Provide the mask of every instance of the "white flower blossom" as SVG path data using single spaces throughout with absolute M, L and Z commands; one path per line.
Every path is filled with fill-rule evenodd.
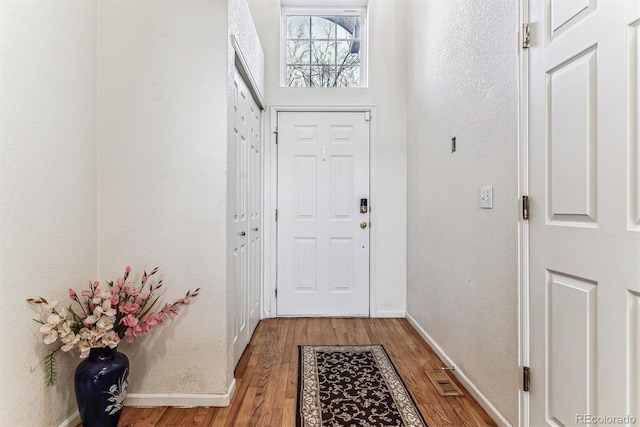
M 57 340 L 58 336 L 58 333 L 56 329 L 51 329 L 48 334 L 44 337 L 43 342 L 48 345 L 53 343 Z
M 91 349 L 91 346 L 88 341 L 84 340 L 80 340 L 76 346 L 77 346 L 80 351 L 80 358 L 83 359 L 88 357 Z
M 62 319 L 57 313 L 52 313 L 47 316 L 46 322 L 39 329 L 41 333 L 45 334 L 43 341 L 45 344 L 49 344 L 53 343 L 57 340 L 58 336 L 58 326 L 60 323 L 64 323 L 64 319 Z
M 106 330 L 112 330 L 116 320 L 115 316 L 101 316 L 101 318 L 97 321 L 96 326 L 101 329 Z
M 107 300 L 101 301 L 101 298 L 96 298 L 99 300 L 92 314 L 85 319 L 85 323 L 89 325 L 97 323 L 103 315 L 111 317 L 116 315 L 117 311 L 111 307 L 111 301 Z
M 63 345 L 61 348 L 62 351 L 67 352 L 73 349 L 76 344 L 80 341 L 80 336 L 76 335 L 71 332 L 70 333 L 61 338 L 61 343 L 62 341 Z
M 120 340 L 116 332 L 112 330 L 108 332 L 102 337 L 101 343 L 106 347 L 114 348 L 119 344 Z

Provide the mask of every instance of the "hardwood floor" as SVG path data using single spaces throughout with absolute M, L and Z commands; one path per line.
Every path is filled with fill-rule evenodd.
M 442 362 L 405 319 L 302 318 L 290 319 L 281 318 L 262 320 L 235 371 L 237 387 L 231 406 L 222 408 L 215 407 L 179 408 L 166 407 L 152 408 L 125 407 L 118 426 L 187 426 L 230 427 L 236 426 L 265 427 L 295 427 L 295 419 L 298 355 L 298 344 L 383 344 L 386 350 L 430 427 L 447 426 L 486 426 L 495 424 L 486 413 L 459 384 L 465 394 L 465 397 L 441 397 L 424 372 L 441 369 Z

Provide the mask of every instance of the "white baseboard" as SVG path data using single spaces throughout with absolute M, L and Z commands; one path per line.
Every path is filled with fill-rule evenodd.
M 408 312 L 405 317 L 414 328 L 432 348 L 443 361 L 447 365 L 456 368 L 452 371 L 448 371 L 453 374 L 488 414 L 498 425 L 507 427 L 511 425 L 484 395 L 478 389 L 463 372 L 434 340 L 417 322 Z
M 75 427 L 82 422 L 78 411 L 75 411 L 74 414 L 73 414 L 63 421 L 58 427 Z
M 405 318 L 406 313 L 404 312 L 406 311 L 386 311 L 380 310 L 376 312 L 374 317 L 377 318 Z
M 127 394 L 125 401 L 125 406 L 150 407 L 164 406 L 183 407 L 218 407 L 229 406 L 235 392 L 236 386 L 236 381 L 234 378 L 227 392 L 223 394 L 153 394 L 131 393 Z M 81 423 L 81 419 L 78 411 L 74 411 L 76 412 L 63 421 L 58 427 L 74 427 Z
M 236 381 L 234 378 L 227 392 L 223 394 L 156 394 L 128 393 L 125 402 L 125 406 L 148 407 L 168 406 L 177 407 L 220 407 L 229 406 L 235 392 L 236 386 Z

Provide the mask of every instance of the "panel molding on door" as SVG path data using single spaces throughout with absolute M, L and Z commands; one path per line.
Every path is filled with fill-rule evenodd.
M 574 424 L 576 413 L 587 414 L 595 414 L 597 374 L 596 368 L 597 342 L 597 307 L 596 303 L 597 283 L 587 279 L 574 277 L 559 272 L 547 271 L 548 280 L 546 317 L 549 333 L 546 358 L 547 362 L 547 380 L 550 392 L 546 399 L 549 410 L 549 418 L 564 426 Z
M 640 414 L 640 292 L 628 291 L 628 328 L 627 337 L 628 359 L 628 379 L 627 402 L 629 414 Z
M 360 213 L 360 199 L 369 199 L 369 123 L 364 112 L 278 112 L 278 188 L 277 267 L 278 283 L 277 316 L 369 316 L 369 212 Z M 367 224 L 363 229 L 361 223 Z
M 640 59 L 640 19 L 629 26 L 629 87 L 629 147 L 630 153 L 629 210 L 629 220 L 630 228 L 640 231 L 640 124 L 640 67 L 639 63 Z
M 577 24 L 596 9 L 597 5 L 597 0 L 582 0 L 578 1 L 574 0 L 572 1 L 561 1 L 549 2 L 548 5 L 551 25 L 549 27 L 550 31 L 549 38 L 554 39 Z
M 596 154 L 597 136 L 596 122 L 597 78 L 597 47 L 592 46 L 560 64 L 547 73 L 548 151 L 550 167 L 547 171 L 549 222 L 568 225 L 597 227 L 597 158 Z

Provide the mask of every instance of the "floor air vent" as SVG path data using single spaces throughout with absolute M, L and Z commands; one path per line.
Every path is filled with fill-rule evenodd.
M 455 383 L 454 383 L 446 372 L 438 371 L 433 371 L 431 372 L 426 372 L 427 376 L 436 388 L 441 396 L 462 396 L 464 395 Z

